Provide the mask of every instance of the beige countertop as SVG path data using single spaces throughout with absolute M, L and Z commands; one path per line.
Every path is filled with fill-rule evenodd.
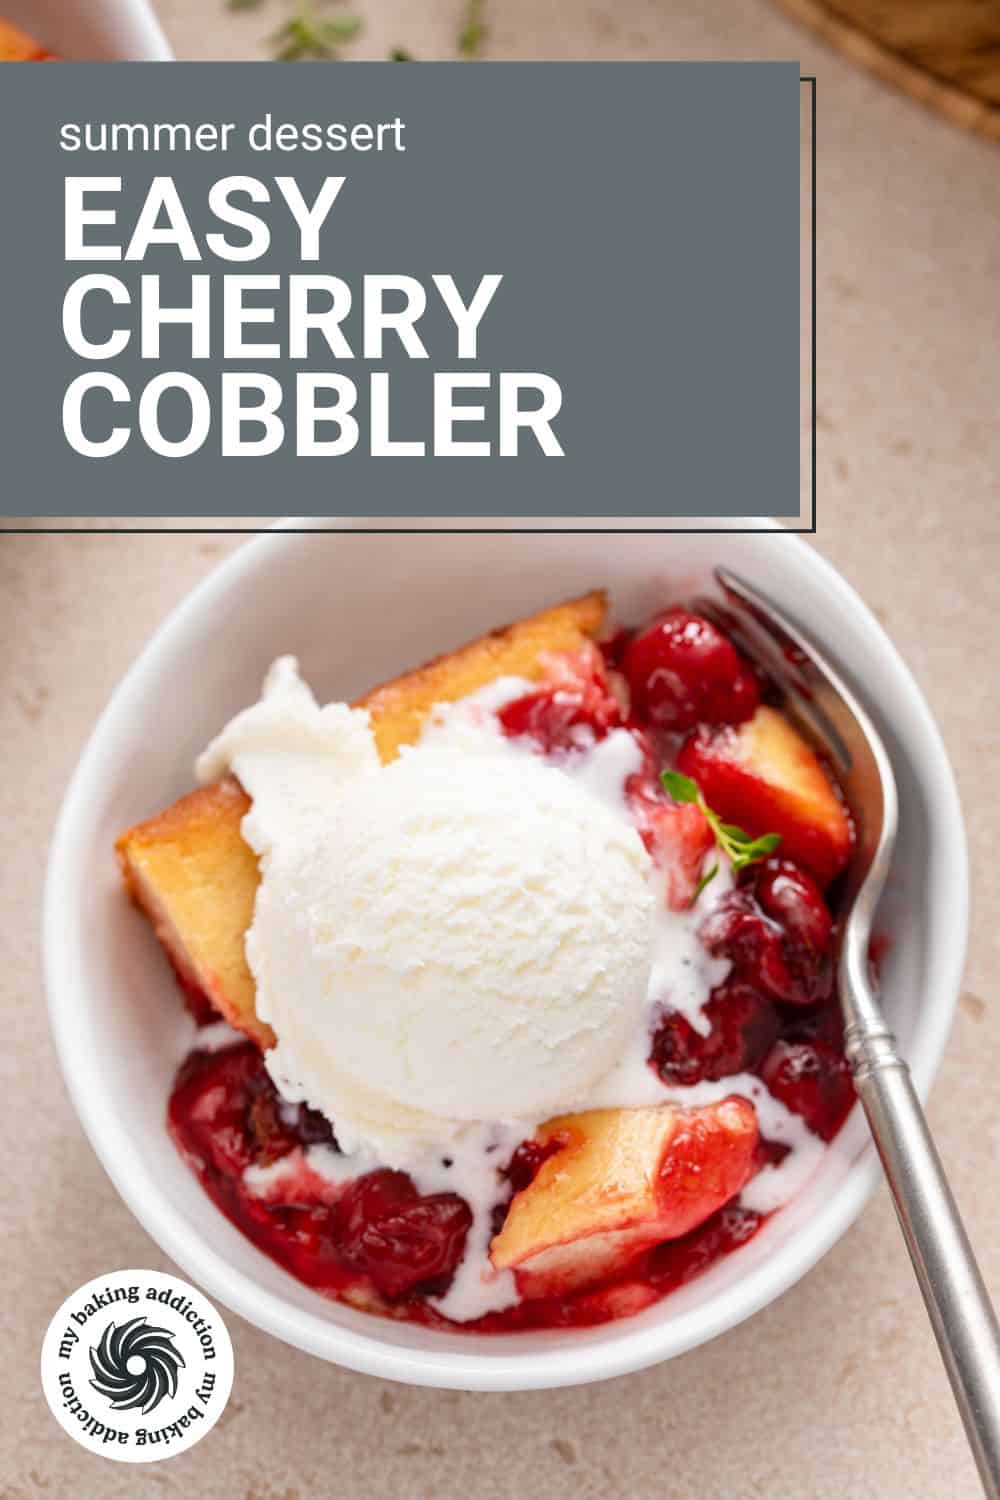
M 45 1017 L 39 955 L 39 903 L 47 843 L 61 794 L 86 734 L 119 677 L 165 613 L 239 540 L 224 536 L 74 536 L 0 536 L 3 740 L 0 1004 L 9 1045 L 2 1052 L 8 1171 L 0 1286 L 6 1334 L 0 1381 L 0 1497 L 4 1500 L 195 1495 L 201 1500 L 304 1500 L 315 1493 L 384 1500 L 533 1500 L 554 1494 L 840 1500 L 895 1495 L 973 1499 L 978 1487 L 884 1190 L 879 1191 L 852 1231 L 801 1284 L 744 1326 L 678 1361 L 600 1386 L 548 1393 L 488 1396 L 400 1388 L 317 1363 L 227 1315 L 238 1358 L 233 1398 L 217 1429 L 189 1454 L 142 1470 L 93 1458 L 61 1435 L 47 1412 L 36 1374 L 42 1332 L 61 1299 L 87 1279 L 116 1266 L 169 1266 L 120 1201 L 80 1133 L 58 1074 Z M 961 135 L 820 49 L 759 1 L 607 0 L 490 0 L 494 57 L 797 57 L 819 80 L 819 532 L 815 542 L 875 608 L 928 695 L 954 759 L 968 819 L 973 873 L 973 934 L 964 994 L 929 1112 L 991 1288 L 1000 1295 L 1000 1201 L 997 1190 L 1000 925 L 1000 801 L 992 778 L 1000 749 L 997 618 L 1000 613 L 1000 203 L 998 151 Z M 232 16 L 213 0 L 160 0 L 159 12 L 180 57 L 250 57 L 281 6 Z M 458 0 L 365 0 L 371 25 L 363 56 L 405 44 L 421 57 L 450 55 Z

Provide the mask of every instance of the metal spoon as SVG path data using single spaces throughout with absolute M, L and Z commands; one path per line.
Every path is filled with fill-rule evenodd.
M 887 877 L 897 832 L 898 800 L 894 775 L 884 744 L 863 708 L 818 648 L 765 595 L 725 569 L 715 572 L 725 604 L 703 599 L 695 606 L 718 621 L 784 694 L 784 709 L 832 761 L 858 825 L 858 843 L 846 880 L 838 985 L 845 1026 L 845 1051 L 893 1197 L 897 1214 L 986 1495 L 1000 1500 L 1000 1329 L 913 1086 L 908 1066 L 900 1057 L 873 990 L 868 954 L 874 914 Z

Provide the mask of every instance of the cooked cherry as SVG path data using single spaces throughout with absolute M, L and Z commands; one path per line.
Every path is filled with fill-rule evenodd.
M 576 748 L 593 738 L 600 739 L 611 729 L 623 724 L 622 707 L 612 691 L 603 659 L 597 648 L 592 646 L 577 652 L 553 654 L 544 658 L 545 680 L 537 689 L 510 703 L 500 710 L 498 717 L 504 732 L 511 737 L 527 736 L 533 738 L 544 753 L 559 753 Z
M 780 1041 L 773 1046 L 760 1071 L 769 1091 L 789 1109 L 802 1117 L 810 1128 L 825 1141 L 832 1139 L 848 1114 L 854 1101 L 854 1091 L 848 1064 L 840 1053 L 820 1041 Z
M 454 1193 L 420 1197 L 411 1179 L 404 1173 L 384 1169 L 369 1174 L 349 1185 L 334 1207 L 336 1245 L 345 1262 L 366 1274 L 385 1297 L 397 1298 L 420 1288 L 442 1292 L 460 1262 L 472 1216 L 468 1204 Z
M 249 1042 L 214 1053 L 194 1052 L 180 1069 L 170 1103 L 169 1123 L 188 1155 L 222 1175 L 241 1174 L 248 1166 L 273 1160 L 294 1147 L 294 1141 L 285 1142 L 285 1136 L 273 1106 L 274 1089 L 258 1048 Z
M 823 1004 L 810 1008 L 797 1008 L 786 1015 L 782 1033 L 786 1040 L 803 1041 L 819 1041 L 839 1052 L 843 1051 L 843 1020 L 838 999 L 834 996 Z
M 558 1134 L 553 1134 L 544 1144 L 531 1139 L 524 1140 L 516 1149 L 502 1175 L 510 1184 L 514 1193 L 521 1191 L 531 1183 L 546 1160 L 562 1147 L 562 1142 Z
M 689 1085 L 754 1069 L 767 1053 L 779 1034 L 779 1019 L 773 1003 L 749 986 L 738 981 L 729 981 L 714 991 L 705 1008 L 705 1015 L 711 1024 L 709 1035 L 701 1035 L 677 1011 L 667 1011 L 654 1034 L 650 1061 L 665 1083 Z
M 585 697 L 564 689 L 545 688 L 515 700 L 501 709 L 498 717 L 505 734 L 511 737 L 529 736 L 534 739 L 545 753 L 565 752 L 588 742 L 588 731 L 597 739 L 603 738 L 611 727 L 620 721 L 619 709 L 613 699 L 597 702 L 588 702 Z
M 751 717 L 759 701 L 758 683 L 751 669 L 744 664 L 732 643 L 709 621 L 678 607 L 664 612 L 629 642 L 622 656 L 622 671 L 628 681 L 635 713 L 659 727 L 680 733 L 701 724 L 737 724 Z
M 192 1052 L 178 1073 L 169 1108 L 169 1126 L 186 1151 L 210 1168 L 225 1175 L 243 1172 L 249 1165 L 267 1166 L 287 1155 L 297 1147 L 322 1142 L 336 1144 L 330 1123 L 317 1111 L 282 1101 L 268 1072 L 261 1051 L 251 1043 L 242 1043 L 214 1052 Z
M 647 1263 L 649 1279 L 663 1292 L 685 1284 L 706 1269 L 723 1255 L 746 1243 L 756 1232 L 762 1222 L 762 1216 L 732 1201 L 688 1234 L 679 1239 L 663 1243 L 651 1252 Z
M 781 937 L 776 925 L 766 918 L 757 905 L 749 887 L 739 887 L 727 893 L 714 907 L 701 925 L 698 936 L 711 956 L 728 958 L 737 967 L 748 970 L 756 978 L 763 948 Z
M 810 874 L 789 860 L 773 858 L 765 862 L 758 873 L 755 884 L 756 898 L 762 909 L 783 928 L 788 939 L 819 955 L 829 950 L 833 927 L 833 920 L 818 884 Z
M 826 1002 L 832 994 L 833 920 L 812 877 L 787 860 L 769 860 L 762 866 L 753 868 L 745 882 L 727 894 L 699 929 L 702 942 L 713 956 L 728 957 L 747 981 L 759 987 L 776 1000 L 789 1005 L 809 1006 Z
M 625 792 L 631 814 L 647 850 L 664 877 L 664 895 L 668 908 L 676 911 L 687 910 L 695 896 L 706 856 L 713 845 L 713 836 L 700 809 L 693 804 L 675 805 L 640 772 L 626 780 Z

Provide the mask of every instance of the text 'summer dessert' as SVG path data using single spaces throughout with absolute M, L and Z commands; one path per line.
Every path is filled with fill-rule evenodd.
M 850 859 L 854 827 L 832 778 L 733 645 L 714 625 L 682 608 L 668 609 L 640 630 L 607 634 L 605 597 L 597 592 L 508 627 L 378 689 L 356 704 L 319 705 L 290 657 L 269 669 L 260 701 L 233 718 L 197 761 L 201 788 L 117 841 L 127 888 L 154 923 L 199 1025 L 168 1102 L 170 1133 L 215 1202 L 259 1247 L 316 1290 L 380 1314 L 478 1331 L 591 1324 L 638 1311 L 745 1241 L 796 1192 L 847 1115 L 853 1099 L 832 983 L 836 928 L 825 894 Z

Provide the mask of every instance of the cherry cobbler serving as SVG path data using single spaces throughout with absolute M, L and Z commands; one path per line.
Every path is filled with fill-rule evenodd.
M 155 926 L 194 1022 L 193 1041 L 174 1081 L 166 1118 L 178 1149 L 217 1206 L 260 1249 L 318 1292 L 384 1316 L 480 1332 L 595 1324 L 639 1311 L 747 1241 L 805 1182 L 854 1102 L 834 990 L 837 881 L 853 852 L 853 822 L 830 772 L 773 701 L 768 685 L 713 622 L 675 606 L 635 630 L 608 631 L 606 598 L 598 591 L 500 630 L 347 704 L 319 705 L 287 656 L 268 671 L 261 700 L 235 717 L 198 760 L 199 789 L 118 839 L 126 888 Z

